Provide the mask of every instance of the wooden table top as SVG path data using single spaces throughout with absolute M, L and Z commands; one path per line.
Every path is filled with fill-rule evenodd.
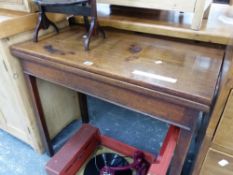
M 89 52 L 84 51 L 82 41 L 83 32 L 81 28 L 67 29 L 59 34 L 42 40 L 38 43 L 28 42 L 15 45 L 11 48 L 14 55 L 20 57 L 24 54 L 23 59 L 29 59 L 43 63 L 45 60 L 53 63 L 57 63 L 79 69 L 106 77 L 135 85 L 153 91 L 158 91 L 162 97 L 165 94 L 171 96 L 171 98 L 182 99 L 188 102 L 191 101 L 209 107 L 213 98 L 224 52 L 223 48 L 213 48 L 205 46 L 199 46 L 189 43 L 184 43 L 159 39 L 149 35 L 136 34 L 132 33 L 115 30 L 106 30 L 107 37 L 104 41 L 101 37 L 95 37 L 91 43 Z

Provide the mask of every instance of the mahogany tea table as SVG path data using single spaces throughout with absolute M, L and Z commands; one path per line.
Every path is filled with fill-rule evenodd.
M 52 146 L 49 138 L 46 124 L 43 113 L 36 83 L 36 77 L 72 89 L 81 93 L 81 100 L 84 101 L 83 106 L 83 123 L 88 122 L 88 116 L 84 93 L 129 109 L 145 114 L 179 128 L 179 134 L 176 147 L 170 167 L 170 174 L 175 175 L 180 175 L 193 135 L 195 135 L 195 131 L 198 118 L 200 112 L 208 113 L 213 105 L 214 99 L 217 92 L 218 82 L 218 78 L 221 71 L 221 66 L 223 59 L 224 49 L 220 47 L 200 45 L 200 47 L 194 43 L 159 39 L 154 36 L 109 29 L 105 31 L 109 38 L 103 41 L 102 39 L 98 38 L 93 39 L 91 50 L 87 52 L 82 49 L 82 41 L 77 38 L 82 38 L 82 27 L 64 29 L 59 35 L 49 36 L 37 43 L 30 41 L 12 46 L 11 51 L 13 55 L 20 59 L 31 94 L 41 131 L 48 153 L 53 154 Z

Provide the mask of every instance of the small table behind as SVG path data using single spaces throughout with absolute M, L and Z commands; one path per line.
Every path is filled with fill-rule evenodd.
M 100 38 L 94 38 L 89 52 L 83 51 L 81 39 L 83 33 L 80 28 L 70 28 L 65 30 L 58 35 L 52 36 L 42 40 L 38 43 L 28 42 L 16 45 L 11 48 L 12 53 L 21 60 L 22 66 L 30 89 L 38 119 L 41 126 L 41 132 L 47 147 L 47 151 L 52 154 L 53 150 L 47 132 L 47 127 L 45 122 L 36 84 L 36 78 L 43 79 L 77 91 L 83 94 L 87 94 L 135 111 L 146 114 L 154 118 L 175 126 L 180 127 L 180 132 L 176 148 L 170 170 L 170 174 L 180 174 L 195 130 L 199 112 L 209 112 L 213 102 L 224 53 L 223 48 L 216 48 L 160 39 L 150 35 L 137 34 L 115 30 L 106 30 L 107 37 L 106 41 Z M 83 121 L 88 123 L 88 118 L 86 108 L 84 103 L 84 116 Z

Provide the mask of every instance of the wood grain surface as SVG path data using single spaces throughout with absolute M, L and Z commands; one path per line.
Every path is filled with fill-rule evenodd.
M 157 96 L 166 96 L 172 99 L 180 100 L 187 103 L 194 103 L 204 105 L 207 111 L 212 100 L 223 56 L 223 50 L 219 48 L 213 48 L 178 42 L 159 39 L 149 35 L 147 36 L 123 32 L 106 30 L 108 39 L 95 38 L 92 42 L 90 52 L 85 52 L 82 47 L 82 37 L 83 33 L 82 29 L 74 28 L 61 33 L 62 34 L 43 40 L 38 43 L 29 42 L 12 47 L 12 51 L 17 55 L 16 52 L 26 53 L 36 59 L 51 61 L 61 64 L 71 66 L 75 68 L 129 83 L 146 88 L 149 90 L 159 92 Z

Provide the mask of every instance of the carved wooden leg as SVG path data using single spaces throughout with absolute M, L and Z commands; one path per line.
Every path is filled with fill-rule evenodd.
M 97 18 L 93 18 L 92 17 L 91 22 L 88 34 L 84 36 L 84 47 L 87 52 L 89 50 L 89 46 L 90 44 L 91 38 L 94 34 L 99 32 L 101 33 L 103 38 L 107 37 L 105 36 L 105 32 L 104 31 L 101 27 L 97 26 L 98 25 L 96 19 Z
M 97 16 L 97 11 L 96 0 L 90 0 L 92 1 L 88 3 L 90 3 L 92 8 L 91 15 L 93 18 L 94 16 L 96 21 L 95 22 L 95 31 L 98 35 L 99 33 L 99 31 L 104 39 L 106 36 L 104 31 L 100 26 L 97 19 L 98 14 Z
M 38 35 L 39 31 L 42 27 L 42 18 L 40 13 L 39 12 L 39 17 L 38 22 L 35 29 L 33 36 L 33 40 L 34 42 L 38 42 Z
M 90 26 L 88 16 L 83 16 L 84 23 L 87 33 L 89 30 Z M 83 5 L 84 7 L 87 6 L 87 3 L 82 3 L 82 7 Z
M 30 75 L 25 75 L 25 76 L 29 90 L 31 96 L 35 114 L 36 114 L 36 117 L 39 128 L 40 133 L 46 152 L 49 156 L 53 156 L 54 154 L 54 152 L 50 138 L 44 114 L 42 107 L 41 101 L 39 96 L 39 92 L 37 86 L 36 78 Z
M 39 14 L 38 21 L 36 28 L 33 35 L 33 40 L 34 42 L 38 42 L 38 34 L 41 28 L 42 29 L 48 29 L 50 25 L 54 27 L 55 30 L 58 34 L 59 30 L 58 27 L 50 20 L 48 18 L 45 13 L 46 12 L 41 11 Z
M 87 16 L 83 16 L 84 22 L 85 27 L 87 32 L 89 31 L 90 26 L 89 21 Z
M 88 34 L 84 36 L 84 47 L 87 52 L 89 49 L 90 42 L 91 38 L 95 31 L 96 25 L 96 18 L 94 17 L 92 17 L 91 20 L 90 28 Z
M 87 100 L 87 96 L 85 94 L 79 93 L 78 92 L 79 100 L 80 108 L 82 120 L 83 123 L 89 123 L 89 116 L 88 111 Z
M 97 13 L 96 4 L 96 0 L 89 0 L 89 2 L 88 2 L 91 7 L 91 23 L 90 25 L 88 34 L 84 36 L 84 46 L 85 50 L 89 50 L 89 46 L 90 44 L 91 38 L 93 35 L 98 33 L 99 31 L 102 35 L 104 39 L 105 37 L 105 33 L 101 27 L 99 25 L 97 21 Z M 86 24 L 85 19 L 86 21 L 88 20 L 84 18 L 84 21 Z
M 169 175 L 180 175 L 182 170 L 185 159 L 188 152 L 189 148 L 192 138 L 193 133 L 187 130 L 182 129 L 181 128 L 180 133 L 178 140 L 177 145 L 172 162 L 169 173 Z

